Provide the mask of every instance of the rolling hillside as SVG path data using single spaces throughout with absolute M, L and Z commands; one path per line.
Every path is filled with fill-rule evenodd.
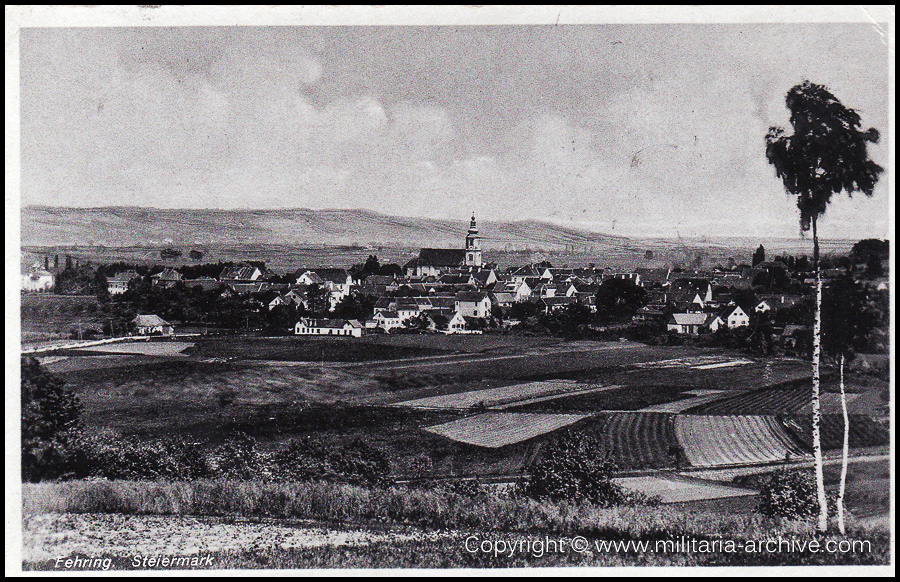
M 298 209 L 275 210 L 190 210 L 140 208 L 135 207 L 63 208 L 31 205 L 22 210 L 22 242 L 23 246 L 88 245 L 121 246 L 155 244 L 199 244 L 208 245 L 242 243 L 261 244 L 317 244 L 342 245 L 378 243 L 411 246 L 459 246 L 468 226 L 468 222 L 390 216 L 365 210 L 320 210 Z M 560 247 L 621 246 L 629 239 L 562 227 L 534 221 L 496 223 L 479 221 L 484 247 L 498 249 L 551 248 Z
M 421 247 L 460 248 L 469 222 L 392 216 L 365 210 L 321 210 L 299 209 L 265 210 L 162 209 L 130 207 L 77 208 L 30 206 L 22 209 L 21 246 L 40 257 L 42 249 L 67 247 L 66 252 L 86 259 L 139 261 L 157 256 L 160 248 L 171 246 L 182 249 L 202 248 L 209 260 L 283 259 L 285 265 L 296 263 L 350 265 L 377 248 L 379 258 L 404 263 Z M 739 262 L 748 262 L 755 247 L 762 242 L 771 256 L 779 253 L 808 254 L 811 248 L 808 239 L 673 239 L 620 237 L 531 220 L 510 222 L 478 221 L 486 260 L 507 266 L 548 259 L 555 265 L 586 265 L 590 263 L 623 268 L 691 265 L 699 254 L 706 268 L 733 257 Z M 822 241 L 823 253 L 848 252 L 854 241 L 826 241 Z M 290 250 L 304 249 L 301 257 L 288 257 Z

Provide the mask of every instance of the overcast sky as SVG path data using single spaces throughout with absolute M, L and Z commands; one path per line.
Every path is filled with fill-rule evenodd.
M 664 236 L 798 236 L 797 210 L 764 158 L 764 135 L 770 125 L 787 125 L 784 93 L 804 79 L 824 84 L 882 134 L 882 143 L 869 149 L 872 159 L 888 168 L 888 48 L 872 25 L 647 25 L 451 27 L 88 28 L 23 29 L 21 36 L 21 107 L 22 203 L 73 206 L 129 205 L 168 208 L 365 208 L 390 214 L 463 219 L 474 210 L 481 219 L 539 219 L 616 234 Z M 887 173 L 872 198 L 840 196 L 831 206 L 819 230 L 824 237 L 888 236 Z

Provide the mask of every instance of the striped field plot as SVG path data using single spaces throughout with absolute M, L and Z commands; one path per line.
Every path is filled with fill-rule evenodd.
M 462 443 L 489 448 L 497 448 L 528 440 L 573 424 L 589 416 L 585 415 L 510 413 L 486 413 L 426 428 L 424 430 Z
M 608 449 L 607 453 L 622 470 L 633 470 L 649 468 L 658 468 L 675 466 L 677 459 L 673 449 L 677 444 L 672 415 L 654 412 L 623 412 L 608 414 L 602 429 L 602 440 Z
M 394 405 L 416 408 L 439 409 L 466 409 L 476 406 L 499 406 L 553 396 L 560 396 L 572 394 L 587 390 L 597 390 L 597 385 L 588 385 L 570 380 L 548 380 L 458 393 L 427 397 L 401 402 Z
M 689 414 L 716 415 L 732 416 L 737 415 L 774 415 L 792 413 L 799 410 L 810 401 L 810 390 L 805 387 L 776 387 L 750 391 L 729 397 L 703 403 L 699 402 L 694 406 L 684 410 Z
M 683 448 L 686 458 L 691 465 L 700 467 L 784 461 L 788 456 L 795 460 L 809 457 L 774 416 L 718 416 L 678 415 L 675 419 L 675 432 L 678 442 Z
M 692 396 L 681 400 L 649 406 L 641 409 L 642 412 L 652 412 L 679 413 L 693 407 L 708 403 L 723 398 L 722 394 L 729 392 L 725 390 L 696 389 L 685 393 Z

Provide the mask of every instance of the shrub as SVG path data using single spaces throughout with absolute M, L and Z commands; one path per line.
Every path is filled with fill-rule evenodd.
M 757 497 L 756 511 L 768 517 L 778 517 L 790 519 L 811 519 L 817 517 L 819 509 L 817 498 L 816 483 L 814 475 L 811 471 L 792 471 L 783 469 L 774 473 L 763 485 Z M 830 504 L 834 505 L 834 499 L 829 499 Z
M 610 480 L 617 468 L 611 460 L 602 457 L 603 446 L 596 439 L 569 430 L 551 444 L 541 459 L 527 468 L 525 478 L 519 485 L 519 491 L 526 496 L 539 500 L 589 502 L 605 507 L 609 507 L 629 502 L 629 497 L 622 488 Z
M 48 372 L 32 357 L 21 357 L 21 419 L 22 441 L 22 466 L 23 478 L 27 481 L 38 481 L 48 476 L 55 477 L 64 471 L 63 467 L 66 447 L 72 431 L 77 427 L 81 405 L 76 396 L 66 388 L 63 380 Z
M 256 447 L 256 440 L 250 436 L 241 432 L 228 439 L 213 452 L 213 462 L 218 475 L 230 479 L 256 479 L 261 477 L 263 473 L 263 459 Z
M 274 455 L 272 461 L 274 476 L 280 480 L 295 481 L 325 480 L 343 482 L 360 485 L 387 484 L 390 471 L 390 465 L 385 455 L 380 451 L 358 439 L 340 449 L 328 448 L 308 437 L 304 439 L 293 439 L 287 447 Z

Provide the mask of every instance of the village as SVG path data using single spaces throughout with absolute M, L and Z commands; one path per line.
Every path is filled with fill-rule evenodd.
M 638 326 L 662 335 L 697 336 L 722 330 L 759 329 L 759 322 L 767 322 L 766 332 L 780 345 L 794 346 L 809 328 L 808 290 L 814 281 L 808 258 L 787 256 L 768 260 L 761 245 L 753 255 L 752 264 L 731 260 L 708 269 L 638 267 L 628 270 L 599 266 L 555 267 L 547 261 L 502 269 L 484 260 L 474 213 L 461 248 L 424 248 L 404 265 L 380 265 L 374 255 L 365 264 L 352 267 L 305 267 L 281 275 L 259 263 L 228 264 L 214 275 L 196 275 L 198 268 L 160 267 L 148 273 L 147 266 L 119 269 L 114 265 L 92 271 L 92 284 L 79 289 L 80 294 L 95 292 L 114 303 L 143 292 L 179 289 L 239 302 L 246 328 L 266 329 L 280 335 L 360 337 L 372 333 L 420 333 L 475 334 L 513 331 L 530 317 L 558 318 L 566 313 L 597 328 L 616 329 Z M 217 327 L 208 315 L 194 311 L 193 318 L 174 319 L 170 313 L 137 313 L 115 329 L 122 335 L 167 337 L 195 333 L 214 333 Z M 881 256 L 865 252 L 871 242 L 849 257 L 838 257 L 823 273 L 826 279 L 863 276 L 874 290 L 884 293 L 888 287 Z M 92 267 L 67 257 L 67 270 L 59 270 L 59 257 L 46 256 L 23 276 L 23 293 L 54 294 L 58 273 Z M 84 326 L 77 329 L 78 338 L 112 336 L 113 326 Z M 203 265 L 200 270 L 214 274 L 216 265 Z

